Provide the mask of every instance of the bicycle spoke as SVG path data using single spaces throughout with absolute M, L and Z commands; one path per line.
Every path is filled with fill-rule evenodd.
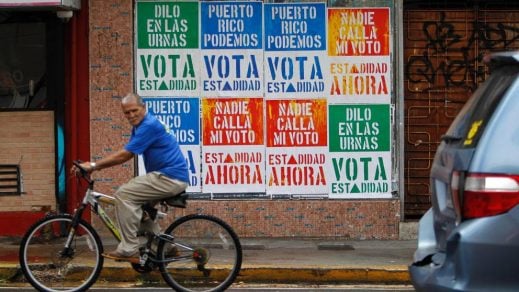
M 163 241 L 159 245 L 159 253 L 163 252 L 166 263 L 161 268 L 165 281 L 175 289 L 181 291 L 222 291 L 232 284 L 240 269 L 242 257 L 240 244 L 236 235 L 228 225 L 216 217 L 205 215 L 190 215 L 176 221 L 165 231 L 175 237 L 175 246 Z M 171 254 L 164 252 L 169 250 Z M 171 253 L 172 248 L 175 252 Z
M 82 224 L 78 228 L 69 248 L 64 247 L 67 241 L 69 227 L 72 220 L 70 216 L 60 215 L 46 218 L 33 225 L 22 241 L 20 248 L 20 263 L 24 274 L 30 283 L 36 288 L 47 291 L 76 291 L 86 289 L 96 281 L 101 269 L 103 260 L 101 256 L 102 248 L 99 238 L 93 229 Z

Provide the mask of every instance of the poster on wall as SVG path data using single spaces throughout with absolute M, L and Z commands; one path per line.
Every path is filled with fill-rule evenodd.
M 264 4 L 265 34 L 265 98 L 313 98 L 326 96 L 325 89 L 325 75 L 327 71 L 326 34 L 326 8 L 325 3 L 278 3 L 276 4 Z
M 326 195 L 328 190 L 325 172 L 328 151 L 327 146 L 327 104 L 326 99 L 319 99 L 291 100 L 286 99 L 282 100 L 267 100 L 266 115 L 267 147 L 266 151 L 267 161 L 267 169 L 266 173 L 267 181 L 267 194 L 316 195 Z
M 329 140 L 329 163 L 327 168 L 329 181 L 329 198 L 391 198 L 391 140 L 390 105 L 384 104 L 371 104 L 365 105 L 349 104 L 347 105 L 329 105 L 329 120 L 328 124 Z
M 136 27 L 137 31 L 136 40 L 137 50 L 136 57 L 136 85 L 137 93 L 142 96 L 181 96 L 196 97 L 200 96 L 199 74 L 200 70 L 199 23 L 198 3 L 190 1 L 159 1 L 157 2 L 137 2 L 137 22 Z
M 391 69 L 390 51 L 391 47 L 390 34 L 390 8 L 328 8 L 328 41 L 329 71 L 326 73 L 328 98 L 329 103 L 391 103 Z
M 276 196 L 323 197 L 346 199 L 390 198 L 392 169 L 391 102 L 391 40 L 390 9 L 386 7 L 327 8 L 325 2 L 267 3 L 260 1 L 136 1 L 136 91 L 146 98 L 149 110 L 167 124 L 178 138 L 189 165 L 192 181 L 188 191 L 209 194 L 214 198 L 226 198 L 230 196 Z
M 248 193 L 265 192 L 265 162 L 264 131 L 263 98 L 243 98 L 239 97 L 219 98 L 202 98 L 202 180 L 204 193 L 223 193 L 244 192 Z
M 201 80 L 201 96 L 227 97 L 251 96 L 263 96 L 263 57 L 262 2 L 252 1 L 242 1 L 240 2 L 201 2 L 201 57 L 202 61 Z
M 159 119 L 167 128 L 170 134 L 174 135 L 177 140 L 186 159 L 189 174 L 190 184 L 186 191 L 189 192 L 201 192 L 201 179 L 200 158 L 201 154 L 200 139 L 200 98 L 177 97 L 175 98 L 161 97 L 155 98 L 144 98 L 148 112 L 149 112 Z

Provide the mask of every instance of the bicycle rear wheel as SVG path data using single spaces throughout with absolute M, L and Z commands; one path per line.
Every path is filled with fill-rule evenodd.
M 73 218 L 69 215 L 51 215 L 40 220 L 30 227 L 24 236 L 20 244 L 19 257 L 22 272 L 33 287 L 40 291 L 85 291 L 97 280 L 103 265 L 103 259 L 102 255 L 103 249 L 101 241 L 98 235 L 91 225 L 81 220 L 75 231 L 73 240 L 69 250 L 65 246 Z
M 166 262 L 160 265 L 160 270 L 165 281 L 173 288 L 178 291 L 222 291 L 229 287 L 235 280 L 241 268 L 242 258 L 242 248 L 237 236 L 230 226 L 220 219 L 209 215 L 194 214 L 177 219 L 167 228 L 158 245 L 158 257 Z M 174 242 L 164 239 L 169 234 Z

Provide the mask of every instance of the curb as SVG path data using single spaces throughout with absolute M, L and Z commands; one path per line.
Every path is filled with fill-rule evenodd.
M 394 284 L 411 284 L 409 273 L 406 268 L 399 267 L 374 269 L 370 268 L 283 268 L 261 267 L 255 268 L 243 267 L 238 277 L 235 282 L 256 283 L 306 283 L 321 284 L 344 283 Z M 147 282 L 160 282 L 162 279 L 159 272 L 153 272 L 145 274 L 141 274 L 135 271 L 130 267 L 122 267 L 104 266 L 98 281 L 111 282 L 136 282 L 145 280 Z M 13 283 L 26 282 L 19 267 L 12 265 L 5 265 L 0 267 L 0 282 L 5 283 Z
M 23 277 L 22 274 L 20 267 L 13 265 L 2 265 L 0 268 L 0 282 L 2 283 L 16 281 L 19 275 Z
M 407 270 L 371 269 L 349 268 L 351 269 L 333 268 L 302 268 L 298 269 L 290 268 L 243 268 L 240 273 L 237 280 L 249 283 L 311 283 L 320 284 L 343 283 L 377 283 L 384 284 L 388 283 L 399 284 L 407 284 L 411 283 L 409 275 Z

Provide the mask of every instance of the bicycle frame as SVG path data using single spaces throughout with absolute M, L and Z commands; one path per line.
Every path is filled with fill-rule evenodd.
M 99 203 L 100 202 L 106 203 L 112 205 L 115 203 L 115 198 L 111 196 L 98 192 L 94 191 L 89 188 L 86 192 L 88 193 L 85 196 L 84 202 L 86 201 L 91 207 L 93 211 L 97 214 L 103 223 L 109 230 L 115 238 L 119 241 L 121 241 L 121 234 L 119 230 L 114 223 L 114 222 L 105 211 Z
M 115 199 L 113 196 L 107 195 L 103 193 L 95 191 L 89 187 L 86 192 L 85 196 L 82 203 L 83 210 L 80 212 L 82 213 L 84 209 L 87 205 L 91 206 L 93 211 L 97 214 L 102 221 L 104 225 L 108 228 L 114 237 L 119 241 L 121 240 L 121 237 L 119 229 L 116 226 L 113 221 L 104 210 L 99 203 L 100 202 L 106 203 L 111 205 L 115 205 Z M 186 250 L 194 251 L 194 249 L 188 246 L 178 243 L 174 243 L 174 237 L 166 234 L 160 234 L 156 236 L 161 239 L 169 242 Z M 188 257 L 178 257 L 172 258 L 168 260 L 160 261 L 153 259 L 151 260 L 156 263 L 161 262 L 167 263 L 168 262 L 173 262 L 185 259 L 191 257 L 187 256 Z
M 121 241 L 121 233 L 114 222 L 111 218 L 105 211 L 99 203 L 100 202 L 106 203 L 112 205 L 115 203 L 115 198 L 111 196 L 93 190 L 93 186 L 94 182 L 88 178 L 84 178 L 88 183 L 88 187 L 86 191 L 81 204 L 78 209 L 76 209 L 73 215 L 72 227 L 71 227 L 65 247 L 69 248 L 74 236 L 75 232 L 75 228 L 78 224 L 83 215 L 83 213 L 88 206 L 90 206 L 93 212 L 100 218 L 102 223 L 106 226 L 113 236 L 119 241 Z
M 94 191 L 94 181 L 88 176 L 83 175 L 82 178 L 89 184 L 79 208 L 73 213 L 73 218 L 71 228 L 69 231 L 65 247 L 67 252 L 75 236 L 75 229 L 83 215 L 83 213 L 89 205 L 93 212 L 100 218 L 102 223 L 106 226 L 113 236 L 119 241 L 121 241 L 121 233 L 117 226 L 111 218 L 99 203 L 102 202 L 111 205 L 115 205 L 115 197 L 100 192 Z M 193 251 L 194 249 L 188 246 L 174 242 L 174 236 L 165 234 L 154 235 L 161 240 L 163 240 L 187 250 Z M 162 261 L 158 261 L 155 259 L 150 259 L 154 262 L 172 262 L 184 259 L 190 257 L 177 257 Z
M 115 197 L 99 192 L 93 190 L 93 186 L 94 182 L 89 179 L 85 178 L 89 185 L 86 191 L 80 206 L 73 214 L 72 228 L 69 232 L 67 241 L 65 247 L 68 249 L 75 233 L 75 229 L 87 206 L 91 207 L 93 212 L 100 218 L 102 223 L 106 226 L 113 236 L 119 241 L 121 241 L 121 234 L 115 223 L 99 203 L 102 202 L 111 205 L 115 205 Z M 164 234 L 160 234 L 156 236 L 161 239 L 169 242 L 184 249 L 192 251 L 193 248 L 178 243 L 174 243 L 174 237 Z M 179 257 L 177 258 L 173 258 L 166 261 L 159 261 L 152 259 L 155 262 L 172 262 L 184 259 L 184 257 Z

